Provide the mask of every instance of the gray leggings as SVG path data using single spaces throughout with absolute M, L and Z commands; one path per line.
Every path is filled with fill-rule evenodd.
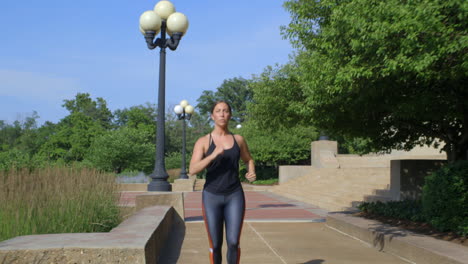
M 210 264 L 221 264 L 222 260 L 221 251 L 223 240 L 223 223 L 225 223 L 226 230 L 227 250 L 227 264 L 238 264 L 240 259 L 240 249 L 239 244 L 245 211 L 245 199 L 243 191 L 242 188 L 228 195 L 218 194 L 214 194 L 204 190 L 202 195 L 203 205 L 203 214 L 210 244 Z

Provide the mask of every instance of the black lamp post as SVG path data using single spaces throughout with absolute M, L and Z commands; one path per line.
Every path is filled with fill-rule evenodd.
M 154 10 L 145 11 L 140 17 L 140 30 L 145 36 L 146 42 L 149 49 L 153 49 L 160 47 L 159 85 L 158 94 L 158 107 L 156 149 L 155 169 L 151 175 L 152 180 L 148 185 L 147 191 L 171 191 L 171 186 L 167 181 L 168 175 L 165 166 L 164 150 L 165 144 L 165 75 L 166 47 L 172 50 L 176 49 L 182 37 L 186 33 L 188 26 L 188 21 L 185 15 L 181 13 L 175 12 L 175 7 L 171 2 L 164 0 L 159 2 L 155 5 Z M 154 41 L 154 39 L 160 31 L 161 36 Z M 166 32 L 171 37 L 166 39 Z
M 177 115 L 178 119 L 183 121 L 183 131 L 182 140 L 183 138 L 182 147 L 182 164 L 181 173 L 179 179 L 187 179 L 189 178 L 186 171 L 186 124 L 185 120 L 190 120 L 191 117 L 194 111 L 194 108 L 190 105 L 188 104 L 187 100 L 182 100 L 179 105 L 178 105 L 174 107 L 174 111 Z

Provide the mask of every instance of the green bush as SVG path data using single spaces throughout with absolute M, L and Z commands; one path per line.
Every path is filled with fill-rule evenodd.
M 137 171 L 143 171 L 147 173 L 151 172 L 154 166 L 154 144 L 149 139 L 149 133 L 144 130 L 139 130 L 134 128 L 124 127 L 117 130 L 111 130 L 96 138 L 92 144 L 86 157 L 85 162 L 93 167 L 106 171 L 119 173 L 130 170 Z
M 425 184 L 423 188 L 422 199 L 423 210 L 429 222 L 436 228 L 441 231 L 447 231 L 452 230 L 464 235 L 468 235 L 468 161 L 461 161 L 447 165 L 425 178 Z
M 167 154 L 165 157 L 165 166 L 167 170 L 172 169 L 181 168 L 182 164 L 182 153 L 180 152 L 174 152 Z M 188 173 L 189 167 L 189 165 L 191 157 L 191 153 L 186 153 L 186 169 Z
M 271 182 L 278 182 L 278 168 L 277 168 L 273 166 L 257 166 L 259 165 L 255 166 L 256 174 L 256 179 L 257 181 L 261 181 L 274 180 Z M 241 182 L 248 182 L 248 181 L 245 177 L 246 171 L 247 173 L 247 168 L 243 162 L 241 162 L 239 168 L 239 175 Z
M 392 201 L 385 203 L 379 201 L 375 202 L 365 202 L 358 206 L 358 209 L 364 212 L 369 213 L 375 215 L 383 216 L 391 218 L 408 220 L 421 222 L 425 220 L 422 211 L 422 205 L 420 201 L 416 200 L 406 200 L 402 201 Z

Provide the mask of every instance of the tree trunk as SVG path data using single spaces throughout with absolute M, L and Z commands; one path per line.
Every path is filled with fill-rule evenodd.
M 468 160 L 468 144 L 459 145 L 455 144 L 452 142 L 446 144 L 445 150 L 447 154 L 447 158 L 449 163 L 451 163 L 455 162 L 459 160 Z

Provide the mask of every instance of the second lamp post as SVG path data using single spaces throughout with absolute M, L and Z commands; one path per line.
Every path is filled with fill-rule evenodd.
M 194 108 L 190 105 L 188 104 L 187 100 L 182 100 L 179 105 L 178 105 L 174 107 L 174 111 L 177 115 L 178 119 L 183 121 L 183 132 L 182 139 L 183 137 L 182 148 L 182 164 L 181 173 L 179 178 L 182 179 L 188 179 L 188 177 L 186 169 L 186 121 L 184 120 L 190 120 L 191 117 L 194 111 Z

